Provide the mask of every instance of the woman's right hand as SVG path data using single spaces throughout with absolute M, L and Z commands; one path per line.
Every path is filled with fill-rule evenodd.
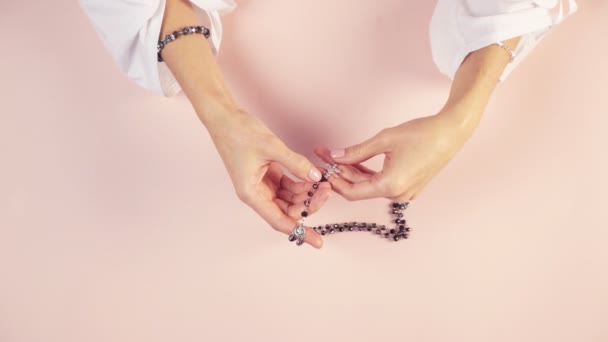
M 310 207 L 306 209 L 304 202 L 314 182 L 321 180 L 321 172 L 306 158 L 290 149 L 257 118 L 241 109 L 216 109 L 225 113 L 213 116 L 220 119 L 205 124 L 229 174 L 238 197 L 255 211 L 276 230 L 289 235 L 298 224 L 302 211 L 307 210 L 310 215 L 316 211 L 325 203 L 331 192 L 331 186 L 327 182 L 320 183 L 310 202 Z M 305 242 L 320 249 L 323 243 L 321 236 L 311 228 L 306 227 Z M 280 166 L 284 167 L 303 181 L 297 182 L 286 176 Z

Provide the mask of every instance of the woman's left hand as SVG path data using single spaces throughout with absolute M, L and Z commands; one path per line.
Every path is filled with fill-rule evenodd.
M 339 164 L 340 174 L 329 179 L 333 189 L 349 201 L 382 197 L 399 202 L 410 201 L 417 197 L 426 185 L 452 158 L 461 148 L 472 134 L 474 125 L 466 124 L 454 119 L 457 113 L 443 112 L 435 115 L 417 118 L 394 127 L 384 129 L 371 138 L 362 143 L 344 149 L 332 150 L 325 147 L 317 147 L 314 152 L 326 162 Z M 383 168 L 379 173 L 359 164 L 379 154 L 385 154 Z

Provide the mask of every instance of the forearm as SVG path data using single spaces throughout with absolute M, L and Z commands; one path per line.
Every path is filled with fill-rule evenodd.
M 231 94 L 225 82 L 209 43 L 200 34 L 182 35 L 165 46 L 161 52 L 162 58 L 175 77 L 203 123 L 207 126 L 224 119 L 227 113 L 236 112 L 238 106 Z M 187 26 L 200 24 L 190 2 L 186 0 L 167 0 L 160 36 L 161 38 L 177 29 Z
M 447 102 L 439 115 L 449 115 L 460 126 L 466 128 L 472 128 L 476 127 L 480 120 L 484 110 L 505 68 L 510 60 L 509 54 L 499 46 L 491 45 L 473 52 L 468 55 L 463 62 L 455 75 Z M 513 49 L 519 41 L 519 37 L 502 42 L 507 46 Z

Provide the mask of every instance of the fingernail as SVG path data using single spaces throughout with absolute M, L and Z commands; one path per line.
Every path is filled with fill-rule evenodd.
M 314 168 L 310 170 L 309 174 L 309 178 L 313 181 L 320 181 L 322 177 L 321 174 L 321 173 L 318 169 Z
M 332 158 L 340 158 L 344 157 L 345 153 L 345 150 L 343 149 L 331 149 L 330 152 Z

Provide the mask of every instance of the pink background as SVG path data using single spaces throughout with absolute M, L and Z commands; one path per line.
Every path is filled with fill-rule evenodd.
M 414 230 L 412 240 L 392 244 L 364 233 L 346 233 L 326 238 L 324 249 L 296 248 L 237 200 L 219 157 L 185 97 L 163 98 L 141 89 L 119 72 L 75 1 L 1 1 L 0 24 L 2 28 L 0 146 L 0 332 L 1 342 L 194 341 L 556 341 L 599 342 L 608 340 L 608 238 L 606 200 L 608 100 L 607 1 L 581 1 L 581 11 L 549 35 L 497 91 L 477 131 L 451 163 L 426 187 L 405 214 Z M 382 128 L 439 110 L 451 83 L 436 70 L 430 57 L 427 28 L 433 5 L 430 1 L 265 0 L 239 2 L 237 10 L 224 19 L 226 33 L 219 59 L 231 86 L 244 107 L 257 114 L 293 148 L 307 155 L 317 143 L 340 147 L 364 140 Z M 347 220 L 388 221 L 384 200 L 348 203 L 336 195 L 310 222 L 316 224 Z

